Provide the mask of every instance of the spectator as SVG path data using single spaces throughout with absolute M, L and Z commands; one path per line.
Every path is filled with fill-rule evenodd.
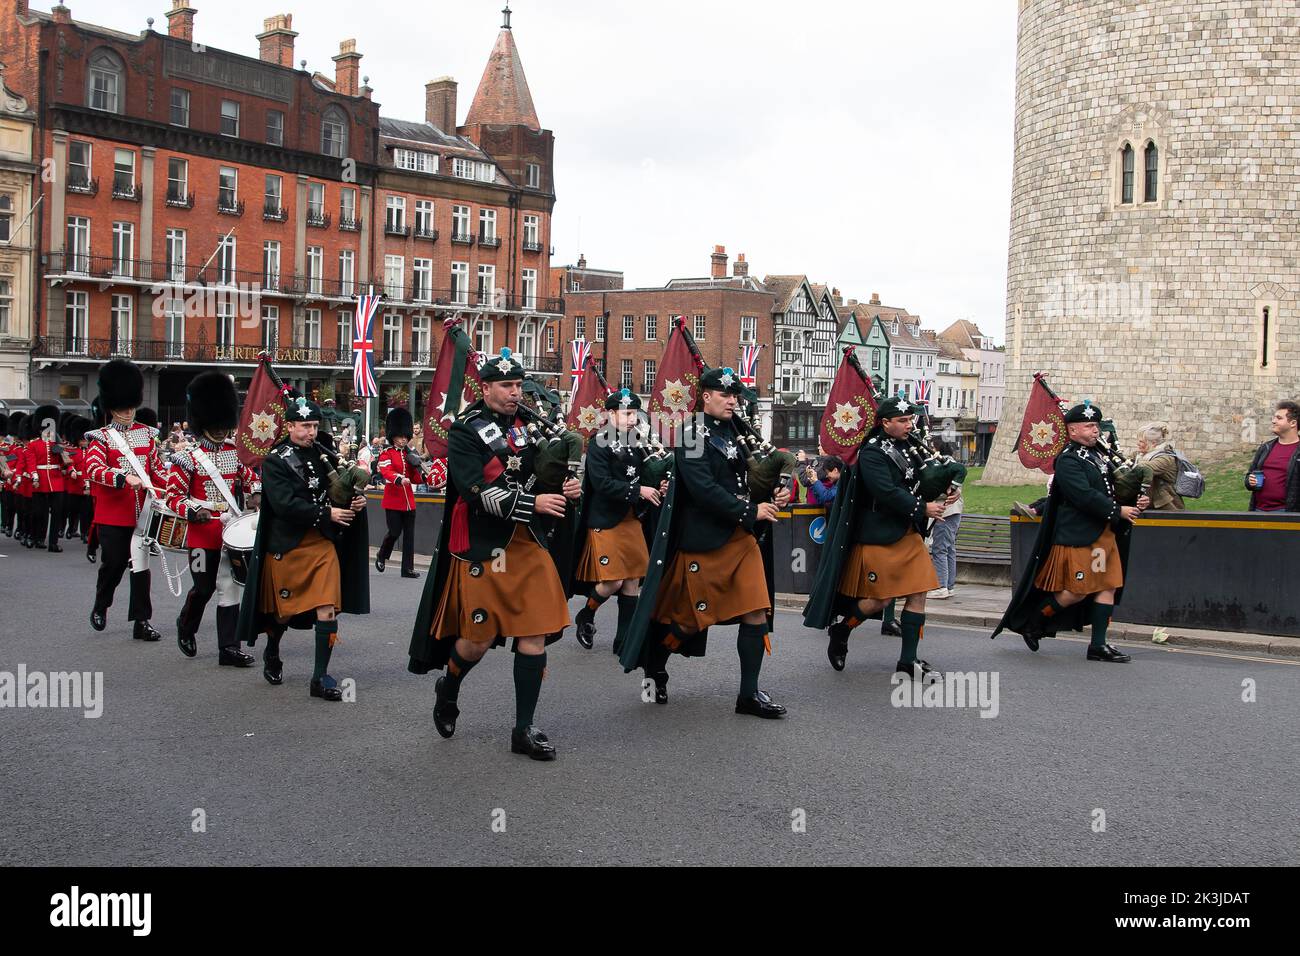
M 1168 511 L 1185 510 L 1184 499 L 1175 492 L 1174 484 L 1180 470 L 1174 454 L 1174 445 L 1169 439 L 1169 426 L 1162 422 L 1151 422 L 1139 431 L 1137 446 L 1140 461 L 1150 464 L 1154 474 L 1149 494 L 1151 502 L 1150 510 Z
M 363 441 L 357 451 L 356 459 L 359 465 L 369 469 L 373 459 L 373 452 L 370 444 Z
M 936 570 L 940 587 L 928 593 L 930 598 L 946 599 L 955 592 L 957 565 L 956 540 L 963 513 L 963 499 L 960 489 L 956 500 L 945 508 L 940 519 L 936 520 L 931 531 L 931 557 Z M 940 443 L 939 453 L 955 457 L 953 447 L 946 443 Z
M 1278 403 L 1271 424 L 1271 429 L 1275 437 L 1260 445 L 1245 479 L 1245 486 L 1252 492 L 1250 511 L 1300 511 L 1300 456 L 1296 455 L 1300 447 L 1300 404 L 1294 401 L 1286 400 Z
M 794 474 L 799 483 L 807 489 L 806 503 L 816 506 L 829 506 L 834 502 L 838 489 L 838 483 L 843 474 L 844 466 L 843 460 L 836 456 L 822 456 L 816 464 L 808 460 L 806 454 L 800 450 L 796 456 L 799 463 Z

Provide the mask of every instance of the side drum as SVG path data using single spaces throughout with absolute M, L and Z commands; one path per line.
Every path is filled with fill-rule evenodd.
M 236 583 L 242 587 L 247 585 L 248 570 L 255 545 L 258 521 L 260 512 L 252 511 L 230 521 L 225 526 L 222 533 L 223 545 L 228 557 L 232 577 Z

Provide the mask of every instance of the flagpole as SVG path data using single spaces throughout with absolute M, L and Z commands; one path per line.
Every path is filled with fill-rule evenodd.
M 371 433 L 377 430 L 373 424 L 373 405 L 372 407 L 373 396 L 368 395 L 366 399 L 366 411 L 367 433 L 373 442 L 374 435 Z M 368 296 L 373 297 L 373 284 L 368 285 Z M 375 376 L 376 392 L 378 389 L 378 370 L 376 367 L 375 372 Z M 372 343 L 373 341 L 373 329 L 372 331 Z M 364 318 L 368 320 L 369 316 Z

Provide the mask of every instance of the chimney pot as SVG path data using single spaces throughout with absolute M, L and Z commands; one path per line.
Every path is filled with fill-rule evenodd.
M 71 15 L 70 8 L 62 4 L 57 4 L 51 8 L 51 13 L 54 21 L 58 23 L 71 23 Z
M 748 276 L 748 264 L 744 253 L 739 253 L 733 265 L 733 276 L 738 277 L 743 277 Z
M 878 292 L 873 292 L 869 301 L 869 304 L 874 305 L 881 305 L 880 297 Z
M 195 8 L 189 6 L 187 0 L 172 0 L 172 9 L 166 12 L 168 23 L 168 32 L 169 36 L 189 42 L 193 41 L 194 20 L 196 12 Z
M 292 14 L 278 14 L 264 20 L 264 32 L 257 35 L 260 45 L 259 57 L 262 61 L 276 64 L 288 68 L 293 67 L 294 42 L 299 33 L 292 30 Z
M 455 133 L 457 126 L 457 82 L 451 76 L 442 76 L 426 84 L 426 122 L 445 132 Z
M 711 255 L 711 277 L 717 279 L 725 278 L 728 257 L 725 251 L 725 247 L 721 245 L 715 245 L 714 251 Z

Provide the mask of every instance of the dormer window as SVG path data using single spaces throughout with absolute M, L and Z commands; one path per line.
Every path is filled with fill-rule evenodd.
M 100 49 L 93 54 L 90 60 L 87 76 L 87 102 L 90 108 L 112 113 L 121 113 L 124 78 L 124 66 L 117 54 L 107 49 Z
M 324 155 L 341 158 L 346 154 L 347 146 L 347 118 L 343 110 L 337 106 L 331 106 L 324 113 L 322 119 L 321 150 Z

